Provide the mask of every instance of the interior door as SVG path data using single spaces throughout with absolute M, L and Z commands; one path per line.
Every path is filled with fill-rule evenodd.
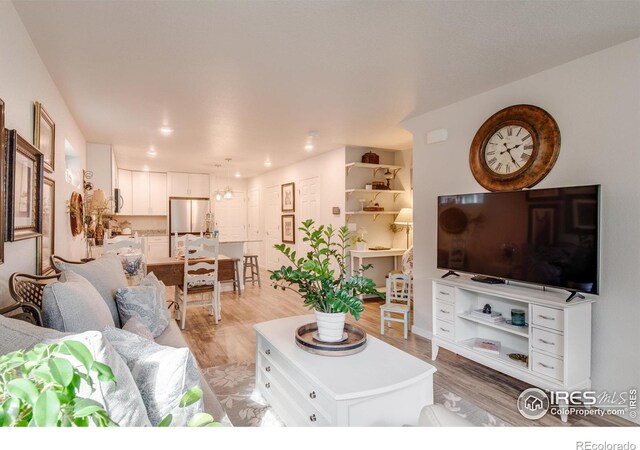
M 296 228 L 298 228 L 302 222 L 308 219 L 314 220 L 316 225 L 320 225 L 320 202 L 319 177 L 315 177 L 303 180 L 300 182 L 299 206 L 300 216 L 296 217 L 297 221 Z M 310 250 L 308 243 L 302 241 L 299 230 L 296 229 L 296 239 L 298 251 L 300 254 L 304 254 Z
M 228 200 L 223 200 L 215 202 L 215 218 L 218 225 L 220 236 L 220 241 L 240 241 L 246 239 L 246 231 L 247 213 L 244 192 L 234 192 L 233 198 Z
M 281 242 L 280 225 L 281 206 L 280 203 L 280 186 L 278 185 L 266 188 L 265 215 L 265 242 L 266 266 L 268 270 L 275 270 L 280 267 L 279 251 L 274 248 L 274 245 Z
M 260 220 L 260 190 L 256 188 L 249 191 L 247 201 L 247 240 L 257 240 L 261 239 Z M 261 249 L 261 242 L 247 243 L 247 250 L 248 254 L 258 255 L 259 260 L 263 260 Z

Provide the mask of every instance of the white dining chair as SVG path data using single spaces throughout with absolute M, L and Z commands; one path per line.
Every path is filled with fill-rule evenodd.
M 402 323 L 404 328 L 404 339 L 408 339 L 408 331 L 410 327 L 410 312 L 412 292 L 412 279 L 410 275 L 399 273 L 393 273 L 388 276 L 386 286 L 386 303 L 380 306 L 381 334 L 385 335 L 385 324 L 391 328 L 391 322 L 395 322 Z
M 209 310 L 209 315 L 213 316 L 216 325 L 220 319 L 220 283 L 218 279 L 218 267 L 219 245 L 218 238 L 208 238 L 185 235 L 184 240 L 184 275 L 183 284 L 176 287 L 176 313 L 181 323 L 181 328 L 185 330 L 187 308 L 195 306 L 207 306 Z M 189 298 L 189 295 L 201 295 L 200 300 Z

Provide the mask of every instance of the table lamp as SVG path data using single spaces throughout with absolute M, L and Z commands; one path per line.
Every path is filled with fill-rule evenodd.
M 410 231 L 413 221 L 413 212 L 412 208 L 402 208 L 397 216 L 394 221 L 394 224 L 401 225 L 406 227 L 407 245 L 407 250 L 409 247 L 409 235 Z

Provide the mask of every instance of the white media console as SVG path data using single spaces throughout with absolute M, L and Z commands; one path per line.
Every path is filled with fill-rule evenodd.
M 462 275 L 458 278 L 433 279 L 433 324 L 432 359 L 436 359 L 440 346 L 446 349 L 518 379 L 547 390 L 582 390 L 591 388 L 590 370 L 591 364 L 591 311 L 593 299 L 575 299 L 567 304 L 566 294 L 506 284 L 492 285 L 471 281 L 470 277 Z M 493 311 L 500 312 L 505 319 L 511 320 L 511 309 L 521 309 L 525 311 L 526 326 L 520 327 L 501 322 L 494 323 L 470 314 L 471 310 L 482 309 L 485 304 L 490 304 Z M 475 338 L 481 338 L 501 342 L 500 354 L 496 354 L 474 349 Z M 528 354 L 528 364 L 509 358 L 510 353 Z

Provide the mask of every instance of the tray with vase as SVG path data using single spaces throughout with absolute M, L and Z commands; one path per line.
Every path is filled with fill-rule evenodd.
M 313 322 L 304 325 L 298 328 L 295 333 L 295 340 L 297 345 L 304 350 L 316 354 L 326 356 L 345 356 L 354 354 L 364 350 L 366 343 L 366 332 L 358 326 L 349 323 L 345 324 L 343 336 L 342 340 L 338 342 L 324 342 L 319 339 L 318 332 L 317 323 Z

